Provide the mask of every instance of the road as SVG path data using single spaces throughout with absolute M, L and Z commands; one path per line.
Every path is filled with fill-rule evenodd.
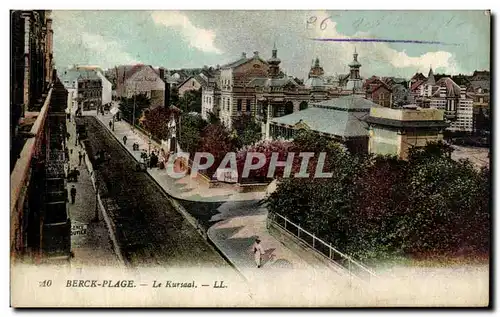
M 154 266 L 183 267 L 230 267 L 216 250 L 203 239 L 183 216 L 176 211 L 162 190 L 150 177 L 147 173 L 135 171 L 136 162 L 122 147 L 112 135 L 93 117 L 78 118 L 84 121 L 87 127 L 88 138 L 84 143 L 90 161 L 96 166 L 94 158 L 98 150 L 103 150 L 112 158 L 97 171 L 100 195 L 112 207 L 108 212 L 110 218 L 116 228 L 116 237 L 124 258 L 132 267 Z

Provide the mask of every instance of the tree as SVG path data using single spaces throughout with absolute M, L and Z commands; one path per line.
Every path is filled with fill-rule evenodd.
M 490 215 L 490 174 L 487 168 L 479 171 L 468 161 L 455 161 L 451 159 L 449 147 L 441 143 L 434 143 L 420 149 L 411 149 L 408 161 L 388 156 L 354 156 L 340 148 L 329 150 L 329 163 L 334 176 L 327 179 L 282 179 L 277 188 L 266 200 L 269 211 L 280 213 L 307 230 L 330 242 L 338 249 L 365 262 L 376 259 L 389 259 L 396 256 L 429 257 L 439 255 L 447 255 L 487 253 L 489 249 Z M 325 140 L 314 140 L 311 135 L 304 134 L 294 140 L 298 148 L 318 150 L 325 146 Z
M 179 95 L 178 88 L 174 86 L 172 86 L 171 91 L 170 100 L 171 104 L 176 106 L 179 107 Z
M 178 130 L 179 136 L 179 143 L 182 150 L 191 154 L 193 156 L 199 146 L 201 138 L 201 131 L 207 126 L 207 122 L 202 119 L 201 116 L 188 113 L 183 113 L 180 117 Z
M 169 129 L 168 124 L 171 119 L 172 115 L 176 118 L 179 116 L 179 110 L 176 108 L 167 108 L 160 106 L 145 112 L 145 119 L 143 124 L 145 129 L 150 132 L 157 138 L 161 140 L 165 140 L 169 137 L 170 133 Z
M 207 114 L 207 119 L 208 123 L 213 124 L 221 124 L 220 118 L 212 112 L 210 111 L 208 111 Z
M 204 128 L 201 134 L 201 138 L 200 143 L 198 148 L 199 152 L 204 152 L 212 154 L 214 157 L 214 164 L 206 170 L 210 178 L 214 174 L 227 153 L 233 152 L 234 148 L 232 140 L 228 132 L 223 125 L 217 124 L 210 124 Z
M 280 177 L 283 175 L 284 167 L 277 167 L 274 173 L 275 177 L 269 178 L 267 177 L 272 155 L 274 153 L 278 153 L 278 161 L 286 161 L 288 153 L 293 149 L 293 143 L 289 141 L 275 140 L 273 141 L 262 141 L 250 146 L 245 147 L 237 153 L 236 159 L 238 167 L 238 173 L 240 182 L 253 182 L 257 181 L 266 182 L 271 180 L 276 177 Z M 250 170 L 248 177 L 244 178 L 242 176 L 248 153 L 257 153 L 265 154 L 265 163 L 263 167 L 255 170 Z M 252 164 L 256 164 L 259 159 L 254 157 L 251 162 Z
M 200 89 L 196 90 L 190 90 L 186 91 L 179 101 L 180 108 L 185 112 L 194 112 L 201 113 L 202 92 L 200 87 Z
M 139 94 L 134 97 L 128 98 L 122 97 L 120 101 L 120 111 L 122 112 L 122 116 L 127 122 L 132 122 L 134 109 L 134 102 L 135 104 L 135 122 L 132 124 L 138 124 L 138 121 L 142 114 L 144 110 L 148 109 L 151 105 L 151 101 L 146 94 Z
M 257 122 L 253 116 L 244 114 L 239 116 L 233 120 L 233 130 L 235 133 L 235 144 L 236 148 L 240 149 L 245 146 L 254 144 L 255 143 L 262 139 L 262 129 L 260 123 Z

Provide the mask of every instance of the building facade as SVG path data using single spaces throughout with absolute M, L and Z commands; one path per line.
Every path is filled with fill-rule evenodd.
M 116 77 L 116 94 L 119 98 L 124 97 L 131 98 L 135 95 L 144 94 L 151 100 L 151 107 L 164 106 L 166 101 L 165 94 L 166 87 L 165 78 L 165 71 L 163 68 L 155 69 L 152 66 L 139 64 L 140 65 L 126 66 L 121 66 L 115 67 Z
M 362 96 L 356 95 L 348 95 L 320 102 L 313 102 L 307 109 L 277 118 L 271 118 L 270 123 L 269 134 L 266 135 L 267 139 L 293 139 L 300 130 L 310 130 L 320 135 L 325 136 L 345 145 L 348 150 L 353 153 L 368 153 L 368 125 L 365 121 L 369 114 L 371 108 L 381 107 Z
M 16 114 L 11 119 L 11 133 L 10 204 L 10 240 L 11 260 L 27 258 L 37 260 L 42 256 L 63 255 L 70 257 L 70 221 L 66 201 L 67 193 L 64 167 L 67 157 L 65 152 L 66 120 L 64 111 L 67 104 L 67 92 L 59 80 L 53 67 L 52 42 L 53 35 L 50 11 L 36 10 L 34 11 L 11 11 L 11 53 L 10 57 L 11 69 L 11 114 Z
M 392 89 L 384 82 L 379 78 L 375 76 L 370 77 L 372 78 L 367 79 L 364 83 L 363 87 L 365 90 L 365 97 L 370 100 L 384 107 L 392 108 Z
M 369 152 L 374 154 L 383 155 L 394 155 L 401 159 L 407 159 L 410 148 L 417 147 L 424 147 L 427 143 L 441 141 L 443 138 L 443 131 L 447 126 L 444 119 L 444 111 L 435 109 L 423 109 L 415 106 L 401 109 L 373 108 L 370 111 L 370 115 L 366 120 L 369 126 Z
M 102 105 L 102 90 L 103 90 L 101 78 L 98 76 L 96 71 L 79 71 L 80 74 L 77 81 L 78 105 L 79 109 L 84 111 L 100 109 Z
M 194 90 L 196 91 L 200 89 L 204 83 L 200 78 L 199 76 L 191 76 L 186 80 L 179 85 L 178 84 L 178 89 L 179 97 L 183 97 L 185 93 L 185 92 Z

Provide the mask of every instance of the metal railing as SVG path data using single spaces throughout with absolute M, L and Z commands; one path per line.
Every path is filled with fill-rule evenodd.
M 339 251 L 332 246 L 331 243 L 327 243 L 313 234 L 300 227 L 301 226 L 292 222 L 284 216 L 276 213 L 269 213 L 268 218 L 269 222 L 283 229 L 297 238 L 322 255 L 326 257 L 336 265 L 345 270 L 350 274 L 364 281 L 369 281 L 376 276 L 374 272 L 364 265 L 356 261 L 349 256 Z

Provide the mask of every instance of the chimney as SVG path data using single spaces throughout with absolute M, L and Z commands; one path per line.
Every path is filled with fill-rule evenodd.
M 246 53 L 244 52 L 242 52 L 242 56 L 240 57 L 245 58 L 246 58 Z
M 159 70 L 159 75 L 161 79 L 161 80 L 165 81 L 165 69 L 162 67 L 160 67 Z
M 258 57 L 259 56 L 259 52 L 258 51 L 254 51 L 254 57 Z

